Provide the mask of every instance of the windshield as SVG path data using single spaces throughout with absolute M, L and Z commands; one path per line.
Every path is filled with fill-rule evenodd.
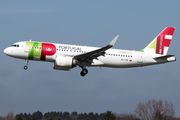
M 19 45 L 17 44 L 13 44 L 15 45 L 11 45 L 11 47 L 19 47 Z

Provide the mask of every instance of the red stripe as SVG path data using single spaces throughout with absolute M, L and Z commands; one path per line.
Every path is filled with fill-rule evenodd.
M 50 56 L 54 55 L 56 52 L 56 46 L 54 44 L 46 43 L 42 43 L 41 57 L 41 60 L 46 60 L 46 57 L 47 55 Z M 47 50 L 47 49 L 51 49 L 52 50 Z
M 162 41 L 163 43 L 163 35 L 161 34 L 157 37 L 156 50 L 156 54 L 163 54 L 164 52 L 164 47 Z
M 165 47 L 169 47 L 171 40 L 167 39 L 165 39 L 163 44 L 164 44 Z
M 169 35 L 173 35 L 175 28 L 169 28 L 168 31 L 169 29 L 168 33 Z
M 175 28 L 171 27 L 166 27 L 168 28 L 165 28 L 163 32 L 160 34 L 164 34 L 173 35 Z

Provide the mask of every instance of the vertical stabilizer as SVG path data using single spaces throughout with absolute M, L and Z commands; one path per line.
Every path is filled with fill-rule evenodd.
M 148 52 L 156 54 L 166 55 L 167 54 L 170 43 L 173 36 L 173 35 L 175 28 L 171 27 L 166 27 L 151 43 L 145 48 L 142 50 L 140 51 Z

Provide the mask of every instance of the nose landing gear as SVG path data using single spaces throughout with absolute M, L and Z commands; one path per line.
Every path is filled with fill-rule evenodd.
M 24 70 L 27 70 L 28 68 L 28 66 L 24 66 Z
M 24 66 L 24 70 L 27 70 L 28 68 L 28 64 L 29 60 L 26 60 L 26 65 Z

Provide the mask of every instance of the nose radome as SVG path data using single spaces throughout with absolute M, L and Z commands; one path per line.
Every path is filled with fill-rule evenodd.
M 6 55 L 10 55 L 10 50 L 11 49 L 7 48 L 5 50 L 4 48 L 4 52 Z
M 7 54 L 7 49 L 8 48 L 4 49 L 4 53 Z

